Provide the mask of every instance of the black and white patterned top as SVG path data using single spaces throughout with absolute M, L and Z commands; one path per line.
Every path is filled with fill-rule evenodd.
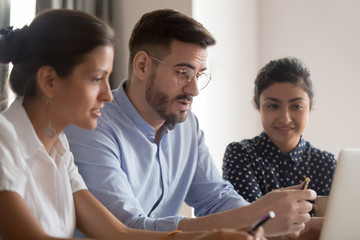
M 251 202 L 259 198 L 263 195 L 273 190 L 298 184 L 304 181 L 307 176 L 311 179 L 308 188 L 316 191 L 318 195 L 329 195 L 333 176 L 337 162 L 333 154 L 328 152 L 319 150 L 302 138 L 294 150 L 288 153 L 283 153 L 270 139 L 264 131 L 261 135 L 251 139 L 231 143 L 227 146 L 223 161 L 223 178 L 230 181 L 238 193 L 248 201 Z

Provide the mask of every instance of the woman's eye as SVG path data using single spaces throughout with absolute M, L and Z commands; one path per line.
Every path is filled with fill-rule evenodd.
M 270 109 L 277 109 L 278 107 L 279 106 L 275 104 L 271 104 L 270 106 L 269 104 L 267 108 Z
M 93 78 L 93 80 L 94 82 L 98 82 L 102 80 L 102 77 L 95 77 L 97 78 Z
M 299 110 L 303 109 L 303 106 L 301 105 L 294 105 L 293 108 L 295 110 Z

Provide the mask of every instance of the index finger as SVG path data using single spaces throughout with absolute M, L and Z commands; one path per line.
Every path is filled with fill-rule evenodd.
M 301 190 L 303 186 L 304 182 L 302 182 L 302 183 L 288 187 L 282 188 L 278 190 Z
M 303 184 L 298 184 L 300 185 L 292 186 L 287 188 L 279 189 L 279 191 L 288 192 L 294 194 L 295 194 L 296 198 L 301 201 L 311 200 L 315 200 L 317 196 L 317 194 L 314 190 L 310 189 L 303 190 L 301 189 Z
M 265 231 L 264 231 L 263 227 L 259 227 L 254 233 L 253 235 L 254 239 L 263 239 L 265 235 Z

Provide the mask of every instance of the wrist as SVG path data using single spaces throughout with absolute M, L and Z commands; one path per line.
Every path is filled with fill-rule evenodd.
M 169 232 L 163 236 L 161 240 L 168 240 L 172 239 L 172 238 L 174 235 L 182 232 L 181 230 L 176 230 Z

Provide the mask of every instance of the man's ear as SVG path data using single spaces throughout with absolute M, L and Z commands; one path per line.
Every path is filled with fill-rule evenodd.
M 53 96 L 54 92 L 54 81 L 57 76 L 57 75 L 53 67 L 44 65 L 39 68 L 36 75 L 36 79 L 39 87 L 43 94 L 50 98 Z
M 142 79 L 147 79 L 148 75 L 150 74 L 151 64 L 151 57 L 144 51 L 140 51 L 134 56 L 133 65 L 133 72 L 137 78 Z

